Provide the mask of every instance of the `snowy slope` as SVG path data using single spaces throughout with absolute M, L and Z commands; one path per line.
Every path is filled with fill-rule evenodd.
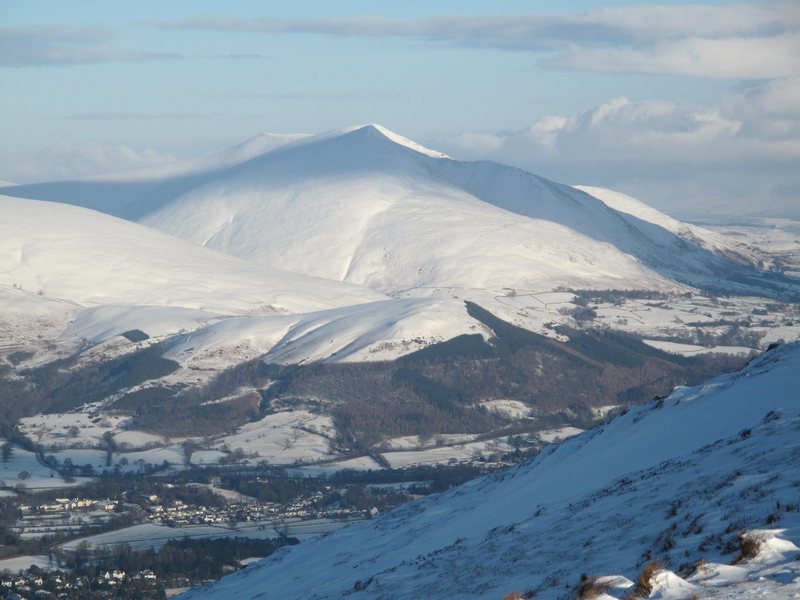
M 481 333 L 488 338 L 489 334 L 485 327 L 467 315 L 464 304 L 455 300 L 415 299 L 394 299 L 304 314 L 240 317 L 221 320 L 205 325 L 171 347 L 166 356 L 190 367 L 212 369 L 236 360 L 246 360 L 262 356 L 269 363 L 292 364 L 321 360 L 332 362 L 375 360 L 391 360 L 437 341 L 443 341 L 465 333 Z
M 730 237 L 726 237 L 714 231 L 675 219 L 637 199 L 617 191 L 599 187 L 578 185 L 574 187 L 600 200 L 612 209 L 632 216 L 647 222 L 655 224 L 684 239 L 694 241 L 700 246 L 713 251 L 748 256 L 753 259 L 758 259 L 757 253 L 752 246 L 737 243 Z
M 608 423 L 546 450 L 537 458 L 507 472 L 475 480 L 439 496 L 430 497 L 364 524 L 354 525 L 332 535 L 289 548 L 212 586 L 187 593 L 189 599 L 236 598 L 370 598 L 399 599 L 425 598 L 496 599 L 516 591 L 533 593 L 536 598 L 573 598 L 582 572 L 592 576 L 622 575 L 633 581 L 646 561 L 660 558 L 673 570 L 656 572 L 652 597 L 671 598 L 738 598 L 756 594 L 777 599 L 797 594 L 800 566 L 794 559 L 798 550 L 791 541 L 800 541 L 800 508 L 796 486 L 800 478 L 800 398 L 796 386 L 800 367 L 800 344 L 773 349 L 736 374 L 723 376 L 697 388 L 680 388 L 667 398 L 634 409 Z M 726 566 L 736 557 L 736 536 L 743 529 L 763 540 L 757 556 L 734 567 Z M 677 576 L 702 558 L 707 562 L 692 575 Z M 606 594 L 620 598 L 626 589 L 610 588 Z
M 442 341 L 464 333 L 486 332 L 484 327 L 467 316 L 463 301 L 446 298 L 389 298 L 371 290 L 346 283 L 300 275 L 260 265 L 192 244 L 141 225 L 71 205 L 0 197 L 0 332 L 5 341 L 0 344 L 0 356 L 44 347 L 43 339 L 56 341 L 69 353 L 84 340 L 95 345 L 129 330 L 140 329 L 155 338 L 189 332 L 170 340 L 167 356 L 190 368 L 203 367 L 210 378 L 216 370 L 265 355 L 272 362 L 288 363 L 315 360 L 389 360 L 437 341 Z
M 430 287 L 549 289 L 553 284 L 577 287 L 665 287 L 679 256 L 682 270 L 709 275 L 725 262 L 656 225 L 616 212 L 588 194 L 494 163 L 462 163 L 435 154 L 377 126 L 367 126 L 287 145 L 237 166 L 144 216 L 143 222 L 188 240 L 263 263 L 298 272 L 357 283 L 388 293 Z
M 260 266 L 194 245 L 154 230 L 100 213 L 62 204 L 32 201 L 0 196 L 0 285 L 32 293 L 47 299 L 87 306 L 122 304 L 188 308 L 231 314 L 305 312 L 384 299 L 380 294 L 351 285 L 317 279 Z
M 130 330 L 140 329 L 152 337 L 172 335 L 234 318 L 241 322 L 271 315 L 279 321 L 289 315 L 313 315 L 335 308 L 358 311 L 360 305 L 385 301 L 386 297 L 374 291 L 341 282 L 318 279 L 252 263 L 186 242 L 153 229 L 93 211 L 68 205 L 0 196 L 0 358 L 19 351 L 43 353 L 35 361 L 39 363 L 70 354 L 87 343 L 96 344 Z M 239 338 L 227 341 L 250 359 L 269 350 L 272 345 L 252 347 Z M 232 354 L 215 362 L 218 367 L 231 366 L 239 357 Z M 204 349 L 195 343 L 192 348 L 199 353 Z M 385 311 L 388 321 L 392 311 Z M 56 354 L 45 351 L 50 346 Z
M 196 243 L 263 264 L 310 275 L 351 282 L 394 295 L 401 293 L 425 294 L 431 288 L 457 288 L 542 290 L 562 286 L 581 288 L 674 288 L 673 279 L 694 283 L 716 278 L 732 267 L 728 259 L 664 226 L 613 208 L 587 193 L 496 163 L 456 161 L 374 124 L 282 143 L 252 143 L 255 149 L 241 152 L 234 149 L 205 169 L 197 165 L 150 170 L 145 182 L 141 174 L 117 175 L 112 179 L 20 186 L 5 193 L 75 203 L 141 222 Z M 155 171 L 161 172 L 157 184 L 152 183 Z

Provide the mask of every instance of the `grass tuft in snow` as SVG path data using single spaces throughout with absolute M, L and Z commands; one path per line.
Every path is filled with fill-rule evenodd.
M 656 574 L 666 569 L 665 565 L 659 560 L 652 560 L 645 565 L 635 583 L 634 589 L 625 597 L 631 600 L 639 598 L 646 598 L 652 593 L 654 581 Z
M 757 557 L 763 544 L 763 539 L 758 535 L 754 534 L 751 532 L 741 532 L 737 537 L 739 545 L 739 553 L 734 559 L 731 564 L 736 565 L 753 559 Z
M 611 585 L 609 581 L 583 574 L 579 583 L 575 598 L 578 600 L 591 600 L 603 595 L 610 589 Z

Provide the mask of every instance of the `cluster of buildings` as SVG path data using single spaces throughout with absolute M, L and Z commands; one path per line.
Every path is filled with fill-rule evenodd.
M 38 538 L 48 535 L 63 533 L 73 534 L 81 531 L 86 527 L 93 527 L 109 522 L 120 507 L 120 503 L 115 500 L 105 499 L 101 500 L 85 498 L 58 498 L 53 501 L 39 504 L 21 504 L 17 507 L 22 514 L 11 531 L 26 538 Z
M 150 570 L 145 570 L 132 574 L 127 574 L 123 571 L 117 570 L 103 572 L 94 577 L 75 575 L 59 571 L 50 572 L 33 567 L 16 575 L 0 574 L 0 596 L 7 600 L 50 599 L 54 598 L 68 600 L 73 598 L 106 597 L 104 590 L 110 590 L 122 586 L 129 586 L 142 591 L 155 590 L 159 585 L 158 577 Z M 145 597 L 150 594 L 143 593 L 140 597 Z
M 71 511 L 79 511 L 100 510 L 111 511 L 117 509 L 118 501 L 108 499 L 100 500 L 85 498 L 56 498 L 52 503 L 44 503 L 36 505 L 20 504 L 18 508 L 23 514 L 28 513 L 65 513 Z
M 193 525 L 224 524 L 235 522 L 258 522 L 289 518 L 302 519 L 314 519 L 325 518 L 346 519 L 351 517 L 362 516 L 363 512 L 352 508 L 333 508 L 322 510 L 318 508 L 320 500 L 324 497 L 320 491 L 308 497 L 299 498 L 285 504 L 272 502 L 246 501 L 231 502 L 221 506 L 189 505 L 180 500 L 165 502 L 156 495 L 146 496 L 146 521 L 177 527 Z

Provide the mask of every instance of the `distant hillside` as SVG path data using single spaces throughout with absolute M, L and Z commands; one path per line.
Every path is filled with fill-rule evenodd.
M 479 334 L 459 336 L 405 356 L 395 362 L 343 363 L 311 363 L 303 366 L 270 364 L 256 358 L 229 368 L 204 385 L 186 387 L 168 383 L 181 365 L 168 357 L 169 342 L 156 342 L 138 337 L 132 351 L 109 361 L 81 363 L 71 359 L 21 371 L 22 380 L 11 380 L 0 398 L 8 417 L 32 415 L 36 412 L 60 412 L 78 409 L 82 404 L 108 399 L 106 410 L 132 414 L 134 428 L 167 435 L 207 435 L 231 431 L 235 426 L 284 406 L 307 406 L 333 415 L 342 449 L 363 451 L 389 437 L 408 435 L 429 436 L 446 433 L 472 433 L 525 432 L 566 425 L 588 427 L 596 420 L 594 408 L 612 405 L 624 406 L 666 393 L 676 385 L 695 383 L 720 371 L 740 366 L 742 357 L 709 354 L 688 358 L 662 352 L 629 335 L 607 331 L 564 330 L 570 341 L 563 342 L 513 326 L 474 304 L 469 304 L 468 313 L 490 329 L 488 342 Z M 536 420 L 519 423 L 487 411 L 482 403 L 493 399 L 516 400 L 529 407 Z M 263 389 L 259 395 L 243 394 L 240 400 L 215 403 L 209 401 L 234 395 L 241 389 Z M 15 407 L 20 396 L 28 397 L 24 407 Z

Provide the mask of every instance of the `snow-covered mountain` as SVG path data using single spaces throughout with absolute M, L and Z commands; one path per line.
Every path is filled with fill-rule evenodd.
M 800 565 L 796 543 L 800 538 L 800 508 L 797 485 L 800 480 L 800 398 L 797 391 L 797 375 L 800 371 L 800 345 L 775 347 L 742 370 L 695 388 L 680 388 L 668 397 L 629 410 L 626 414 L 561 444 L 548 447 L 538 457 L 507 472 L 472 481 L 446 493 L 412 503 L 371 521 L 286 549 L 212 586 L 188 592 L 185 599 L 272 598 L 496 599 L 505 597 L 574 598 L 583 574 L 585 587 L 600 588 L 583 597 L 617 598 L 628 591 L 644 565 L 655 558 L 664 562 L 668 570 L 654 568 L 649 597 L 670 599 L 767 597 L 790 598 L 800 592 Z M 738 537 L 756 541 L 742 556 Z
M 144 226 L 97 212 L 63 204 L 24 200 L 0 195 L 0 284 L 56 300 L 86 306 L 126 304 L 189 308 L 228 314 L 276 313 L 298 313 L 384 300 L 385 296 L 358 286 L 306 276 L 256 264 L 184 241 Z
M 486 329 L 468 317 L 463 302 L 447 298 L 392 299 L 373 290 L 348 283 L 303 275 L 259 264 L 196 245 L 142 225 L 71 205 L 0 196 L 0 328 L 17 349 L 36 350 L 26 344 L 42 336 L 65 343 L 69 352 L 81 340 L 97 343 L 131 329 L 140 329 L 152 337 L 169 336 L 182 331 L 195 331 L 195 335 L 176 340 L 169 355 L 188 365 L 221 368 L 269 353 L 270 360 L 287 363 L 336 357 L 340 360 L 381 359 L 398 355 L 393 342 L 418 339 L 400 353 L 420 348 L 420 337 L 431 342 Z
M 490 162 L 460 162 L 373 124 L 320 135 L 259 136 L 227 150 L 194 159 L 81 181 L 4 187 L 0 211 L 0 371 L 26 382 L 35 368 L 43 369 L 51 388 L 38 387 L 40 408 L 48 409 L 67 388 L 75 410 L 88 397 L 110 411 L 126 393 L 156 404 L 169 397 L 191 412 L 214 394 L 235 397 L 240 388 L 278 395 L 296 384 L 276 405 L 306 409 L 309 402 L 327 418 L 351 410 L 356 417 L 372 409 L 382 393 L 379 412 L 400 407 L 386 432 L 354 425 L 368 446 L 387 436 L 428 434 L 410 407 L 416 403 L 444 421 L 443 406 L 458 396 L 461 425 L 450 414 L 436 432 L 482 435 L 504 424 L 481 413 L 482 401 L 514 400 L 561 425 L 589 425 L 592 407 L 644 400 L 678 382 L 698 381 L 705 363 L 721 369 L 735 359 L 710 358 L 679 365 L 676 357 L 658 356 L 635 340 L 596 339 L 576 330 L 590 321 L 652 337 L 657 345 L 677 335 L 687 351 L 708 351 L 692 342 L 718 343 L 734 354 L 762 346 L 761 335 L 794 339 L 798 326 L 791 306 L 773 305 L 768 312 L 761 297 L 721 303 L 684 284 L 757 292 L 793 285 L 757 271 L 749 264 L 756 256 L 705 230 L 685 225 L 611 192 L 593 189 L 589 193 Z M 419 360 L 460 357 L 459 380 L 428 387 L 423 366 L 413 377 L 382 364 L 450 340 Z M 607 363 L 582 376 L 585 389 L 577 402 L 556 395 L 544 383 L 565 376 L 561 356 L 575 352 L 559 344 L 573 344 L 589 364 L 600 354 Z M 104 380 L 101 365 L 125 359 L 145 361 L 157 353 L 162 367 L 141 372 L 135 383 L 86 388 L 84 381 Z M 308 369 L 306 384 L 286 380 L 269 393 L 270 380 L 257 365 L 308 365 L 317 361 L 330 364 Z M 580 295 L 564 289 L 645 290 L 645 294 Z M 340 382 L 355 380 L 370 370 L 371 385 L 348 391 Z M 498 357 L 486 382 L 472 381 L 469 374 L 491 370 L 479 361 Z M 373 362 L 360 373 L 347 371 L 347 362 Z M 219 419 L 216 434 L 242 423 Z M 434 377 L 454 376 L 457 370 L 434 367 Z M 509 363 L 517 351 L 522 370 Z M 74 371 L 58 370 L 60 358 Z M 641 356 L 630 358 L 630 344 Z
M 257 264 L 187 242 L 148 227 L 75 206 L 0 196 L 0 330 L 5 341 L 0 350 L 44 351 L 45 341 L 63 345 L 68 354 L 80 343 L 96 343 L 132 329 L 141 329 L 151 336 L 169 335 L 229 319 L 245 322 L 273 317 L 270 342 L 246 352 L 266 352 L 309 313 L 316 322 L 332 309 L 331 321 L 341 320 L 347 311 L 363 314 L 362 304 L 399 321 L 407 309 L 395 311 L 385 306 L 395 301 L 377 292 L 359 286 L 307 276 Z M 253 333 L 228 342 L 246 346 Z
M 562 286 L 577 288 L 674 289 L 676 281 L 723 286 L 732 271 L 748 261 L 729 247 L 722 252 L 717 241 L 704 244 L 699 230 L 680 229 L 616 207 L 580 190 L 509 167 L 489 162 L 461 162 L 412 142 L 375 124 L 316 136 L 297 138 L 259 138 L 216 156 L 101 179 L 20 186 L 4 190 L 7 194 L 79 204 L 143 223 L 196 243 L 262 264 L 309 275 L 351 282 L 393 295 L 401 294 L 424 295 L 445 288 L 542 290 Z
M 186 360 L 204 360 L 213 353 L 219 367 L 267 353 L 278 361 L 391 359 L 432 343 L 467 333 L 490 333 L 466 313 L 463 300 L 469 300 L 522 327 L 553 336 L 550 324 L 566 319 L 556 309 L 570 302 L 570 294 L 544 296 L 540 293 L 559 288 L 683 290 L 682 281 L 718 288 L 743 287 L 754 272 L 746 263 L 757 258 L 714 233 L 673 220 L 637 201 L 607 190 L 571 188 L 507 166 L 486 162 L 460 162 L 373 124 L 319 135 L 260 135 L 230 149 L 188 160 L 85 180 L 4 187 L 4 194 L 75 204 L 84 208 L 6 199 L 1 261 L 8 264 L 0 282 L 32 293 L 27 296 L 2 288 L 3 303 L 25 313 L 23 298 L 44 312 L 66 301 L 93 309 L 76 318 L 64 336 L 94 341 L 137 327 L 152 336 L 195 330 L 199 335 L 179 345 Z M 225 323 L 186 311 L 201 309 L 238 320 Z M 137 225 L 84 209 L 89 208 L 150 226 Z M 154 228 L 193 244 L 153 232 Z

